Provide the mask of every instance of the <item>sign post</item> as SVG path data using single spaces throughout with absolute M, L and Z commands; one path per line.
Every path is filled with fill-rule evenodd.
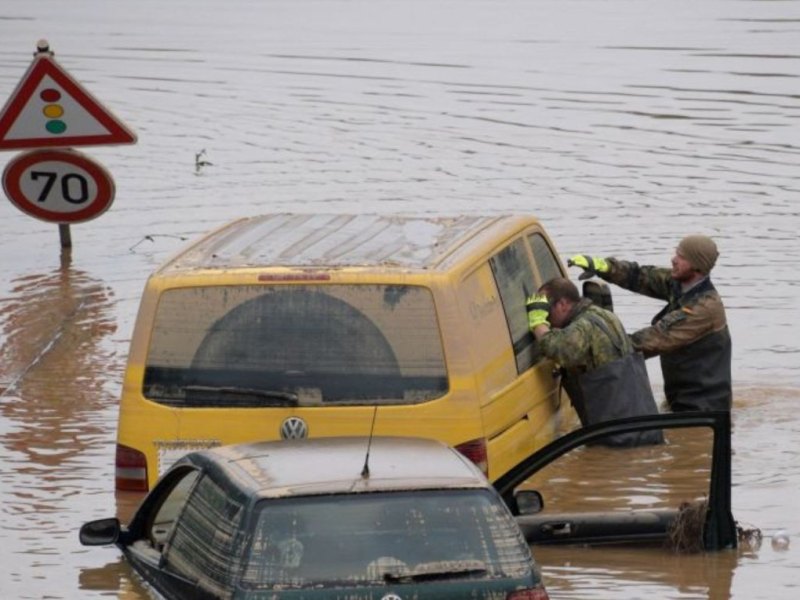
M 86 221 L 102 214 L 112 203 L 115 191 L 114 183 L 108 171 L 88 157 L 68 148 L 73 146 L 131 144 L 137 141 L 136 135 L 106 109 L 56 62 L 46 40 L 40 40 L 32 63 L 0 113 L 0 150 L 37 149 L 16 157 L 9 162 L 2 176 L 3 189 L 12 203 L 25 213 L 43 220 L 58 223 L 62 248 L 71 247 L 70 224 Z

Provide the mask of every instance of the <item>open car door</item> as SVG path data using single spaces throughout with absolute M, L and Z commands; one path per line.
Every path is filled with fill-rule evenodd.
M 627 418 L 597 424 L 570 432 L 541 449 L 495 482 L 495 486 L 515 516 L 529 544 L 665 543 L 682 537 L 694 550 L 716 550 L 737 547 L 736 524 L 731 513 L 731 421 L 729 411 L 671 413 Z M 663 443 L 621 448 L 604 444 L 604 440 L 621 433 L 658 430 L 663 432 Z

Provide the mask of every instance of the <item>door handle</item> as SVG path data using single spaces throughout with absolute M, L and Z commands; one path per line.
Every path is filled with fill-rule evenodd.
M 546 534 L 556 537 L 563 536 L 569 536 L 572 532 L 571 523 L 567 522 L 554 522 L 541 525 L 541 531 Z

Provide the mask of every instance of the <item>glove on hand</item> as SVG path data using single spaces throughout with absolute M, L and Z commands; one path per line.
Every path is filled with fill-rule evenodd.
M 547 296 L 543 294 L 535 294 L 527 298 L 526 302 L 526 306 L 528 317 L 528 323 L 531 330 L 540 325 L 545 325 L 550 326 L 548 319 L 549 315 L 550 305 Z
M 593 257 L 586 255 L 576 255 L 567 260 L 567 266 L 577 266 L 584 270 L 578 279 L 580 280 L 584 280 L 600 273 L 608 273 L 610 268 L 607 262 L 602 258 Z

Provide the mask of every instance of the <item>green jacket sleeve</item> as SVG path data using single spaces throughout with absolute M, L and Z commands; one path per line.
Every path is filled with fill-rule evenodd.
M 671 291 L 672 281 L 670 269 L 651 266 L 640 266 L 637 262 L 619 260 L 609 256 L 606 260 L 610 268 L 609 272 L 599 275 L 605 280 L 636 293 L 659 299 L 669 300 Z

